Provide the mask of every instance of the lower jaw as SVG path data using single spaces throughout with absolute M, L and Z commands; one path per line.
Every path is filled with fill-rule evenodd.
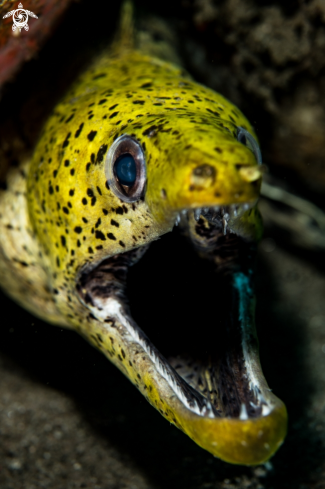
M 244 274 L 234 271 L 228 274 L 216 274 L 212 263 L 201 259 L 178 232 L 173 232 L 154 243 L 145 256 L 129 272 L 127 293 L 133 317 L 153 343 L 182 378 L 212 405 L 212 414 L 198 417 L 185 408 L 178 417 L 179 425 L 194 441 L 221 459 L 231 463 L 253 465 L 265 462 L 272 456 L 282 443 L 286 433 L 287 415 L 285 406 L 269 389 L 263 375 L 259 361 L 258 346 L 254 323 L 255 303 L 253 291 L 249 294 L 244 292 L 252 286 L 248 271 Z
M 254 296 L 251 289 L 251 279 L 248 272 L 236 271 L 216 276 L 210 262 L 197 258 L 192 250 L 173 235 L 167 235 L 159 242 L 154 244 L 140 262 L 129 270 L 127 295 L 133 317 L 137 320 L 145 334 L 141 339 L 142 332 L 130 317 L 126 308 L 121 304 L 120 312 L 115 318 L 119 326 L 110 331 L 110 326 L 104 326 L 121 344 L 128 335 L 132 344 L 125 344 L 126 359 L 131 367 L 120 364 L 117 359 L 112 360 L 138 387 L 150 402 L 171 422 L 181 429 L 199 445 L 221 459 L 234 464 L 255 465 L 267 461 L 280 446 L 286 433 L 287 416 L 285 406 L 270 391 L 263 376 L 259 362 L 257 342 L 254 325 Z M 91 290 L 91 277 L 86 277 L 83 286 Z M 109 262 L 104 266 L 109 273 Z M 185 364 L 188 357 L 192 365 Z

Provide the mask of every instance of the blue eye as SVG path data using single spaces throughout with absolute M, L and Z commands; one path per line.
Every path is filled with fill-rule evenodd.
M 146 170 L 145 157 L 142 145 L 134 138 L 125 134 L 119 137 L 113 142 L 108 151 L 105 158 L 105 175 L 107 180 L 108 188 L 117 197 L 123 201 L 129 203 L 138 201 L 145 196 L 146 178 Z
M 241 143 L 249 148 L 254 154 L 258 163 L 258 164 L 262 164 L 262 157 L 260 149 L 258 144 L 254 138 L 248 131 L 241 127 L 237 127 L 237 140 Z
M 114 166 L 114 170 L 115 174 L 118 179 L 120 184 L 130 187 L 133 185 L 136 179 L 136 164 L 133 157 L 129 154 L 124 154 L 117 158 Z

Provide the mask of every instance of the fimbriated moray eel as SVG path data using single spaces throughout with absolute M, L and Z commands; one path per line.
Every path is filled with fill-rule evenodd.
M 0 190 L 0 270 L 3 289 L 26 309 L 48 322 L 76 330 L 118 367 L 162 415 L 210 453 L 229 463 L 253 465 L 267 461 L 282 443 L 286 433 L 287 417 L 285 406 L 269 389 L 261 370 L 254 321 L 254 254 L 263 229 L 257 205 L 262 177 L 261 155 L 254 130 L 242 113 L 221 95 L 193 81 L 184 69 L 135 47 L 131 5 L 127 2 L 123 8 L 120 33 L 108 51 L 100 55 L 76 81 L 53 111 L 42 132 L 32 158 L 11 170 L 7 177 L 7 190 Z M 152 242 L 178 225 L 202 259 L 209 261 L 224 289 L 224 297 L 216 297 L 211 309 L 211 324 L 195 324 L 196 335 L 206 335 L 206 353 L 191 357 L 179 355 L 167 360 L 131 317 L 125 294 L 127 269 L 140 259 Z M 216 311 L 225 310 L 222 324 L 216 324 Z M 209 329 L 214 331 L 217 342 L 209 342 Z

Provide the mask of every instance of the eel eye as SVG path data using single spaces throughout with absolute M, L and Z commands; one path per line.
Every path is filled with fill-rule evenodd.
M 143 194 L 146 180 L 146 169 L 143 151 L 139 143 L 131 137 L 126 135 L 122 135 L 111 146 L 106 156 L 105 163 L 105 173 L 109 186 L 117 197 L 126 202 L 134 202 L 140 199 Z
M 258 144 L 255 139 L 248 131 L 241 127 L 237 127 L 237 140 L 241 143 L 243 144 L 251 150 L 254 154 L 256 158 L 258 164 L 262 164 L 262 157 L 260 149 Z

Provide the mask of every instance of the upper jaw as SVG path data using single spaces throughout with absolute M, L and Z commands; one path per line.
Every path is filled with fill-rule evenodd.
M 190 215 L 194 216 L 195 221 L 199 221 L 200 217 L 203 216 L 208 221 L 222 228 L 223 233 L 225 236 L 228 230 L 235 233 L 230 224 L 231 224 L 238 219 L 240 219 L 243 214 L 253 208 L 257 203 L 257 198 L 254 202 L 239 203 L 227 205 L 208 206 L 183 209 L 180 212 L 176 213 L 175 222 L 175 226 L 178 226 L 181 221 L 185 219 L 189 219 Z

